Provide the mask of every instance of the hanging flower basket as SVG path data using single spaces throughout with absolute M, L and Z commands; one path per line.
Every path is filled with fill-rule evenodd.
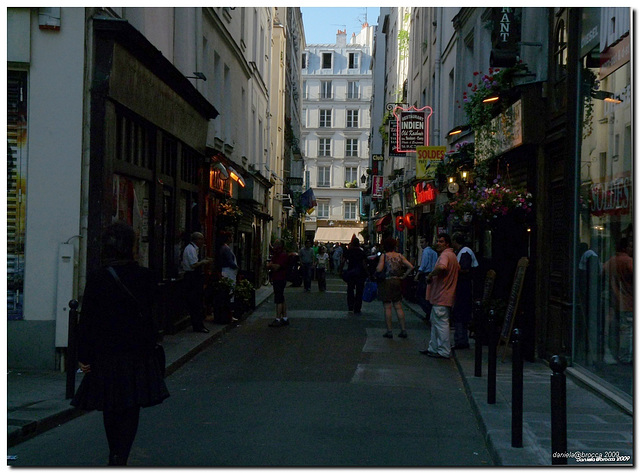
M 456 217 L 463 221 L 476 217 L 490 223 L 498 219 L 509 215 L 526 217 L 532 210 L 533 204 L 533 198 L 532 194 L 523 189 L 502 186 L 499 182 L 490 187 L 474 187 L 448 204 L 449 216 Z
M 239 207 L 230 202 L 220 202 L 218 210 L 218 223 L 220 228 L 236 228 L 243 214 Z

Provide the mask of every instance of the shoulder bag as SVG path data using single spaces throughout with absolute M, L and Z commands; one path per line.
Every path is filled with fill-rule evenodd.
M 163 347 L 160 343 L 156 343 L 153 351 L 154 357 L 157 363 L 161 374 L 164 378 L 166 371 L 166 355 Z M 124 284 L 118 276 L 116 272 L 113 267 L 109 266 L 107 270 L 111 275 L 114 279 L 119 287 L 133 299 L 138 307 L 140 317 L 144 317 L 143 316 L 142 308 L 138 300 L 135 296 Z

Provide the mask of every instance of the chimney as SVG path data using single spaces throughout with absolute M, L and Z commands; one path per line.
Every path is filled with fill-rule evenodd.
M 339 46 L 346 46 L 346 28 L 344 31 L 340 30 L 338 30 L 336 37 L 336 45 Z

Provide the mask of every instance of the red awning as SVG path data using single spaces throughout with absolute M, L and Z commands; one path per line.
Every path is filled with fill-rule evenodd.
M 376 230 L 376 232 L 381 233 L 383 232 L 384 228 L 391 220 L 391 215 L 387 215 L 377 220 L 375 224 Z

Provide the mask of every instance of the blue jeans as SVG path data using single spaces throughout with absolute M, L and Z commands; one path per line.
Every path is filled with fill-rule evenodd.
M 304 287 L 306 290 L 310 290 L 311 287 L 312 273 L 313 268 L 311 263 L 302 263 L 301 268 L 302 275 L 303 279 Z

